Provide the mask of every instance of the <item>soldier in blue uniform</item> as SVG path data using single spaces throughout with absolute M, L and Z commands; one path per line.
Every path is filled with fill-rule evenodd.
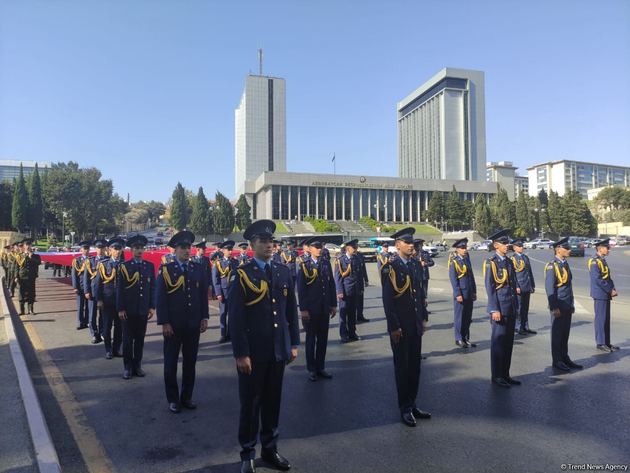
M 96 239 L 93 243 L 96 249 L 96 255 L 89 257 L 85 264 L 85 269 L 83 273 L 83 289 L 85 297 L 88 302 L 88 311 L 89 315 L 88 326 L 93 345 L 102 342 L 101 334 L 103 321 L 103 313 L 98 307 L 96 299 L 93 296 L 93 283 L 97 273 L 98 264 L 108 259 L 106 253 L 107 241 L 103 239 Z
M 429 268 L 435 265 L 434 261 L 428 252 L 428 251 L 423 250 L 423 245 L 426 240 L 420 239 L 414 239 L 414 246 L 416 249 L 417 254 L 417 258 L 420 263 L 422 270 L 422 274 L 423 288 L 425 296 L 428 301 L 428 288 L 430 276 L 430 272 Z M 427 310 L 428 315 L 431 312 Z
M 357 312 L 359 298 L 363 296 L 364 284 L 363 268 L 360 261 L 356 255 L 358 240 L 351 240 L 344 243 L 345 253 L 340 254 L 334 261 L 334 278 L 339 306 L 339 314 L 340 318 L 339 329 L 340 338 L 342 343 L 361 340 L 356 332 Z
M 277 469 L 288 471 L 292 465 L 277 451 L 278 430 L 283 378 L 285 366 L 296 358 L 300 341 L 297 311 L 293 280 L 287 267 L 272 261 L 272 241 L 275 224 L 269 220 L 258 220 L 250 225 L 244 233 L 254 252 L 254 258 L 231 273 L 229 289 L 229 320 L 232 344 L 238 375 L 240 411 L 238 439 L 241 446 L 241 473 L 255 472 L 256 445 L 260 427 L 260 440 L 262 447 L 262 459 Z
M 382 267 L 388 264 L 392 255 L 389 251 L 389 242 L 381 242 L 381 251 L 377 253 L 376 258 L 377 270 L 379 274 L 382 274 Z
M 164 254 L 161 258 L 161 264 L 166 264 L 174 260 L 174 248 L 167 246 L 168 252 Z
M 205 271 L 207 276 L 207 280 L 209 283 L 212 279 L 212 266 L 209 257 L 205 256 L 206 246 L 206 241 L 204 240 L 200 242 L 192 243 L 196 250 L 196 255 L 191 258 L 191 260 L 201 266 Z
M 511 258 L 512 264 L 516 274 L 517 284 L 517 291 L 518 309 L 517 318 L 520 322 L 518 333 L 522 335 L 532 334 L 536 334 L 537 332 L 529 328 L 528 317 L 530 298 L 531 294 L 535 292 L 535 281 L 532 270 L 531 263 L 528 256 L 524 252 L 522 239 L 517 239 L 512 241 L 512 245 L 514 253 Z
M 357 324 L 360 324 L 369 322 L 369 319 L 364 316 L 364 296 L 365 290 L 363 290 L 357 302 Z M 364 282 L 364 288 L 369 286 L 369 280 L 364 255 L 358 250 L 354 252 L 359 262 L 360 267 Z
M 222 258 L 223 254 L 220 247 L 221 247 L 222 242 L 215 242 L 212 244 L 215 249 L 210 255 L 210 260 L 213 266 L 217 259 Z
M 295 270 L 295 274 L 297 277 L 297 272 L 301 270 L 300 266 L 306 259 L 310 257 L 309 246 L 309 245 L 305 243 L 308 239 L 307 239 L 302 242 L 302 254 L 297 256 L 296 259 Z
M 520 385 L 521 382 L 511 377 L 510 372 L 517 308 L 517 283 L 514 269 L 511 262 L 507 256 L 509 241 L 508 230 L 504 229 L 496 232 L 488 237 L 492 244 L 495 253 L 484 262 L 483 271 L 487 296 L 487 311 L 489 315 L 492 328 L 491 345 L 491 381 L 498 386 L 509 389 L 512 385 Z
M 607 352 L 611 352 L 619 349 L 619 347 L 612 345 L 610 341 L 610 310 L 611 300 L 618 295 L 613 281 L 610 275 L 610 269 L 605 258 L 609 253 L 609 238 L 600 240 L 595 243 L 596 255 L 588 260 L 588 268 L 590 276 L 590 294 L 594 301 L 594 307 L 595 317 L 594 324 L 596 344 L 596 348 L 601 351 Z
M 555 257 L 551 262 L 547 263 L 544 270 L 545 276 L 545 286 L 551 318 L 551 338 L 552 366 L 561 371 L 568 371 L 572 368 L 582 370 L 582 366 L 573 362 L 568 355 L 568 342 L 570 331 L 572 315 L 575 311 L 574 298 L 572 287 L 572 274 L 566 258 L 570 255 L 570 246 L 568 236 L 553 243 Z
M 123 379 L 130 379 L 132 375 L 144 377 L 145 373 L 141 366 L 144 342 L 148 320 L 152 318 L 155 312 L 155 268 L 153 263 L 143 260 L 144 248 L 147 243 L 147 237 L 137 234 L 128 239 L 127 244 L 132 249 L 132 258 L 119 264 L 119 270 L 117 276 L 116 303 L 118 315 L 122 322 L 123 354 L 124 369 L 123 374 Z
M 99 262 L 96 271 L 96 275 L 93 281 L 93 296 L 99 310 L 103 315 L 103 322 L 101 335 L 104 341 L 106 355 L 106 359 L 112 359 L 113 356 L 121 357 L 122 335 L 122 322 L 118 316 L 117 305 L 117 290 L 119 266 L 124 260 L 123 248 L 125 243 L 123 239 L 119 238 L 113 238 L 108 243 L 110 257 L 103 261 Z M 112 345 L 112 327 L 114 331 Z
M 249 262 L 250 258 L 247 253 L 249 246 L 248 242 L 241 242 L 237 245 L 239 249 L 239 253 L 236 257 L 239 267 Z
M 455 341 L 456 345 L 462 348 L 476 347 L 476 343 L 471 343 L 469 339 L 470 335 L 470 327 L 472 320 L 473 303 L 477 298 L 477 290 L 474 275 L 468 254 L 467 245 L 468 241 L 467 237 L 454 241 L 452 246 L 455 250 L 455 253 L 449 257 L 448 267 L 450 280 L 453 292 L 454 304 L 454 327 Z
M 306 333 L 305 350 L 306 361 L 310 381 L 317 381 L 318 377 L 329 379 L 333 376 L 325 370 L 325 363 L 330 319 L 335 316 L 337 304 L 337 295 L 333 273 L 330 263 L 321 258 L 322 244 L 318 236 L 304 240 L 309 249 L 309 255 L 303 258 L 298 268 L 296 281 L 300 313 Z
M 412 226 L 401 230 L 392 235 L 399 256 L 382 267 L 383 301 L 393 356 L 399 407 L 403 423 L 415 428 L 417 419 L 427 419 L 431 417 L 430 413 L 418 409 L 416 402 L 420 380 L 422 339 L 427 319 L 426 308 L 426 298 L 423 291 L 421 269 L 419 262 L 413 256 L 413 235 L 416 231 Z
M 200 335 L 207 330 L 209 317 L 207 273 L 201 265 L 190 260 L 190 249 L 195 236 L 192 232 L 184 230 L 174 234 L 169 243 L 175 250 L 175 259 L 169 263 L 160 267 L 156 281 L 156 298 L 157 324 L 161 325 L 164 338 L 164 376 L 166 395 L 170 411 L 175 414 L 180 412 L 182 406 L 188 409 L 196 409 L 196 405 L 192 400 Z M 182 383 L 180 392 L 177 381 L 177 368 L 180 350 L 182 354 Z
M 289 269 L 291 273 L 294 278 L 296 277 L 296 264 L 298 256 L 297 252 L 294 248 L 294 241 L 287 241 L 287 248 L 281 253 L 282 263 L 286 265 Z
M 90 241 L 83 241 L 78 244 L 81 248 L 81 255 L 73 258 L 71 268 L 72 266 L 71 280 L 74 293 L 76 297 L 77 314 L 76 319 L 76 329 L 79 330 L 88 328 L 89 313 L 88 308 L 88 301 L 83 290 L 83 280 L 85 268 L 85 264 L 89 257 Z
M 228 313 L 229 299 L 228 295 L 229 281 L 230 274 L 237 268 L 239 264 L 237 260 L 232 257 L 232 252 L 235 241 L 229 240 L 220 244 L 220 248 L 223 256 L 216 259 L 213 268 L 213 284 L 214 292 L 220 303 L 220 343 L 225 343 L 230 340 L 230 336 L 228 324 Z

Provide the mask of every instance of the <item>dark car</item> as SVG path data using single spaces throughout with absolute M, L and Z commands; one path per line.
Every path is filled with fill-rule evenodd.
M 585 248 L 586 246 L 583 238 L 577 237 L 569 237 L 569 243 L 571 248 L 570 251 L 570 256 L 585 256 Z

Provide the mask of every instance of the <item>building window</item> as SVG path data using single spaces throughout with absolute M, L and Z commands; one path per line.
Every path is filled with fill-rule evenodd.
M 272 188 L 272 219 L 276 220 L 280 220 L 280 191 L 279 186 L 274 185 Z
M 326 194 L 326 189 L 322 187 L 318 187 L 317 190 L 318 202 L 317 206 L 318 205 L 316 213 L 316 218 L 326 218 L 325 202 Z
M 333 188 L 327 188 L 327 214 L 326 219 L 329 220 L 334 220 L 334 193 L 335 189 Z
M 280 219 L 286 220 L 290 219 L 289 214 L 289 201 L 288 203 L 289 195 L 289 186 L 281 186 L 281 200 Z
M 344 189 L 342 188 L 337 188 L 335 189 L 336 199 L 336 220 L 342 220 L 344 219 L 343 214 L 343 195 Z

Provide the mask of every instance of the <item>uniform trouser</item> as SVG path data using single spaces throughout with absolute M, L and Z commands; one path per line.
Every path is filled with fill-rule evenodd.
M 571 326 L 572 312 L 569 310 L 561 310 L 559 317 L 551 316 L 551 339 L 552 359 L 554 364 L 560 362 L 566 362 L 570 361 L 568 354 L 568 342 Z
M 8 286 L 9 289 L 12 297 L 14 297 L 15 291 L 17 284 L 17 282 L 14 276 L 11 276 Z
M 423 289 L 425 298 L 428 299 L 428 291 L 429 279 L 423 279 L 422 284 Z
M 528 321 L 528 316 L 530 300 L 531 293 L 527 292 L 521 292 L 521 294 L 517 296 L 518 308 L 518 318 L 520 323 L 519 327 L 522 331 L 529 328 Z
M 89 317 L 88 326 L 90 333 L 91 337 L 96 338 L 100 338 L 102 330 L 103 321 L 103 317 L 102 310 L 98 308 L 97 302 L 93 298 L 88 301 L 88 305 Z
M 594 324 L 596 344 L 599 345 L 610 345 L 610 300 L 594 299 L 594 305 L 595 317 Z
M 344 299 L 339 302 L 339 315 L 340 319 L 339 328 L 340 337 L 343 339 L 356 337 L 357 308 L 358 306 L 359 294 L 353 294 L 351 295 L 344 295 Z
M 252 358 L 252 372 L 248 375 L 238 372 L 240 407 L 240 413 L 238 439 L 242 449 L 240 453 L 241 459 L 245 461 L 255 458 L 255 448 L 257 441 L 259 425 L 263 424 L 260 430 L 260 439 L 263 451 L 271 453 L 277 452 L 278 428 L 281 400 L 283 376 L 286 362 L 273 360 L 267 361 L 257 361 Z
M 224 295 L 223 303 L 221 301 L 219 305 L 220 311 L 220 331 L 221 337 L 229 337 L 228 320 L 228 302 Z
M 118 316 L 116 308 L 115 301 L 111 301 L 105 301 L 103 311 L 102 310 L 103 316 L 102 335 L 104 342 L 106 352 L 112 353 L 110 352 L 120 353 L 122 341 L 122 328 L 121 321 Z M 113 347 L 112 344 L 112 326 L 113 328 Z
M 305 352 L 307 368 L 308 372 L 319 372 L 325 370 L 325 357 L 326 355 L 330 318 L 328 314 L 310 312 L 310 316 L 309 321 L 303 323 L 306 333 Z
M 421 347 L 422 337 L 418 336 L 414 331 L 403 331 L 404 335 L 396 345 L 390 338 L 390 344 L 392 348 L 399 408 L 403 413 L 410 412 L 416 405 L 416 399 L 418 392 L 421 367 Z
M 143 355 L 143 348 L 147 325 L 147 315 L 131 314 L 127 313 L 127 319 L 121 321 L 122 323 L 123 356 L 124 368 L 130 370 L 140 368 Z
M 35 300 L 35 279 L 23 279 L 19 278 L 19 302 L 22 304 L 26 303 L 33 304 Z
M 514 335 L 514 330 L 516 321 L 514 313 L 505 314 L 503 312 L 501 320 L 497 322 L 491 319 L 492 332 L 491 339 L 491 368 L 492 378 L 502 378 L 507 379 L 510 375 L 510 369 L 513 349 Z
M 470 334 L 470 326 L 472 321 L 473 301 L 472 299 L 464 299 L 462 303 L 460 303 L 456 300 L 454 300 L 454 333 L 456 341 L 468 341 Z
M 357 320 L 360 320 L 365 319 L 364 312 L 363 314 L 364 308 L 364 291 L 362 290 L 358 296 L 357 301 L 357 307 L 356 312 L 357 316 Z
M 77 315 L 76 316 L 76 326 L 79 327 L 84 326 L 88 326 L 89 314 L 89 305 L 82 291 L 79 291 L 76 296 Z
M 180 328 L 172 326 L 174 334 L 170 337 L 164 337 L 164 377 L 167 402 L 174 403 L 191 400 L 195 381 L 195 373 L 198 351 L 200 335 L 200 327 L 188 327 Z M 177 376 L 178 363 L 180 351 L 182 355 L 182 378 L 181 395 L 178 387 Z

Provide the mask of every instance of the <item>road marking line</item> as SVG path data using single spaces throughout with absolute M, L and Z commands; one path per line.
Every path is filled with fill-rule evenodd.
M 95 431 L 89 425 L 88 420 L 69 386 L 65 381 L 61 372 L 52 359 L 38 335 L 35 328 L 31 322 L 24 321 L 24 326 L 34 348 L 44 375 L 64 416 L 89 472 L 94 473 L 112 473 L 116 471 L 102 444 L 98 438 Z

